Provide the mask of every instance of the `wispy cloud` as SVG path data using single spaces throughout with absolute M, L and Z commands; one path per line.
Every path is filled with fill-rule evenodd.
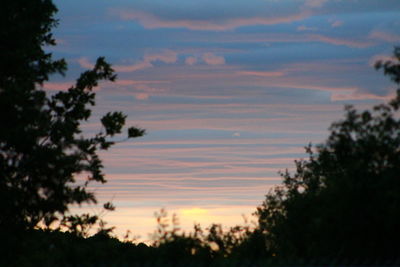
M 113 65 L 113 69 L 118 72 L 132 72 L 148 68 L 153 67 L 153 63 L 158 61 L 170 64 L 176 62 L 177 60 L 177 53 L 171 50 L 165 50 L 159 53 L 149 54 L 145 54 L 142 61 L 139 62 L 134 64 L 128 65 Z M 90 62 L 88 58 L 84 57 L 78 59 L 78 62 L 82 68 L 93 68 L 94 64 Z
M 281 71 L 238 71 L 237 74 L 240 75 L 252 76 L 269 77 L 280 77 L 285 75 L 285 73 Z
M 368 92 L 364 93 L 359 91 L 351 91 L 353 92 L 343 93 L 332 93 L 331 98 L 332 101 L 342 101 L 347 100 L 345 101 L 352 100 L 366 100 L 370 99 L 386 101 L 394 97 L 394 94 L 389 94 L 384 96 L 380 96 L 375 94 L 369 93 Z
M 73 82 L 48 82 L 43 84 L 43 89 L 47 90 L 48 91 L 64 91 L 70 88 L 73 84 Z
M 92 69 L 94 66 L 94 64 L 90 62 L 88 58 L 84 57 L 83 57 L 81 58 L 80 58 L 77 60 L 80 66 L 87 69 Z
M 193 56 L 188 56 L 190 57 L 186 57 L 185 62 L 185 64 L 189 65 L 193 65 L 197 62 L 197 58 Z
M 147 84 L 164 84 L 169 83 L 169 81 L 161 80 L 135 80 L 121 79 L 117 79 L 114 83 L 114 84 L 124 86 L 134 85 Z
M 369 38 L 384 41 L 390 43 L 395 43 L 400 41 L 400 34 L 396 34 L 391 32 L 378 30 L 374 30 L 369 34 Z
M 333 45 L 348 46 L 346 47 L 365 48 L 373 46 L 377 43 L 370 38 L 362 36 L 357 37 L 339 36 L 335 36 L 335 37 L 327 35 L 317 34 L 303 32 L 299 31 L 301 32 L 295 34 L 291 33 L 276 33 L 252 34 L 222 33 L 218 35 L 208 36 L 194 35 L 189 38 L 194 41 L 200 41 L 204 42 L 205 39 L 210 42 L 227 43 L 305 43 L 314 42 L 325 43 Z
M 131 72 L 147 68 L 153 67 L 153 63 L 157 61 L 161 61 L 162 62 L 172 64 L 170 63 L 175 63 L 177 60 L 177 53 L 171 50 L 166 50 L 162 52 L 154 54 L 146 54 L 141 62 L 131 65 L 114 65 L 113 68 L 118 72 Z
M 216 19 L 191 19 L 187 18 L 183 19 L 170 19 L 161 17 L 147 12 L 136 10 L 113 10 L 121 19 L 138 21 L 142 26 L 148 29 L 163 28 L 186 28 L 192 30 L 201 30 L 222 31 L 231 30 L 240 27 L 254 25 L 272 25 L 297 21 L 304 19 L 310 15 L 310 12 L 304 11 L 288 15 L 265 17 L 261 16 L 257 17 L 245 17 Z
M 303 25 L 301 25 L 297 27 L 297 31 L 316 31 L 319 29 L 316 27 L 311 27 Z
M 203 54 L 202 58 L 204 62 L 210 65 L 221 65 L 225 64 L 225 60 L 224 57 L 215 55 L 215 54 L 208 52 Z
M 336 28 L 342 26 L 344 24 L 343 21 L 337 20 L 332 20 L 331 22 L 331 26 L 332 28 Z
M 319 8 L 323 6 L 328 0 L 306 0 L 304 4 L 305 7 L 314 8 Z
M 341 38 L 331 37 L 322 35 L 312 34 L 313 35 L 309 35 L 310 41 L 317 41 L 331 44 L 336 45 L 342 45 L 350 47 L 363 48 L 369 47 L 373 45 L 374 43 L 370 41 L 362 40 L 343 39 Z

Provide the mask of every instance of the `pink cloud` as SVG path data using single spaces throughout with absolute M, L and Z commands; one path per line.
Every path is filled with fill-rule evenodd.
M 147 68 L 153 67 L 153 62 L 160 61 L 166 63 L 170 63 L 168 64 L 175 63 L 177 60 L 177 53 L 173 51 L 169 50 L 166 50 L 161 53 L 155 54 L 146 54 L 141 62 L 131 65 L 116 65 L 112 67 L 118 72 L 131 72 Z
M 153 67 L 153 64 L 150 62 L 143 61 L 138 63 L 130 65 L 114 65 L 113 68 L 115 71 L 120 72 L 132 72 L 148 68 Z
M 269 77 L 280 77 L 285 75 L 285 73 L 280 71 L 238 71 L 237 74 L 240 75 L 252 76 Z
M 224 57 L 215 55 L 215 54 L 208 52 L 203 54 L 202 58 L 204 61 L 206 63 L 210 65 L 221 65 L 225 64 L 225 60 Z
M 64 91 L 69 89 L 73 84 L 72 82 L 47 82 L 43 84 L 43 89 L 47 91 Z
M 304 43 L 311 42 L 318 42 L 331 44 L 336 45 L 342 45 L 350 47 L 363 48 L 372 46 L 376 44 L 371 38 L 366 39 L 364 38 L 354 39 L 356 38 L 347 38 L 331 37 L 319 34 L 306 34 L 302 33 L 296 34 L 241 34 L 221 33 L 220 35 L 212 36 L 213 37 L 206 36 L 207 40 L 210 41 L 224 43 L 263 43 L 261 42 L 269 43 L 273 43 L 280 42 L 289 43 L 304 42 Z M 199 40 L 204 42 L 204 37 L 198 37 L 198 38 L 191 36 L 193 42 Z
M 310 27 L 303 25 L 301 25 L 297 27 L 297 31 L 314 31 L 319 30 L 315 27 Z
M 331 98 L 332 101 L 336 101 L 353 100 L 361 100 L 372 99 L 386 101 L 392 99 L 394 96 L 394 94 L 384 96 L 380 96 L 373 94 L 369 93 L 365 93 L 357 91 L 352 91 L 354 92 L 344 93 L 332 93 Z
M 313 41 L 318 41 L 336 45 L 342 45 L 351 47 L 362 48 L 370 47 L 373 43 L 367 41 L 351 40 L 344 39 L 331 37 L 320 35 L 312 34 L 314 35 L 309 35 L 310 40 Z
M 193 65 L 197 62 L 197 58 L 193 56 L 190 56 L 185 59 L 185 64 L 189 65 Z
M 84 68 L 91 69 L 94 67 L 94 64 L 89 61 L 88 58 L 84 57 L 80 58 L 78 60 L 79 65 Z
M 343 22 L 338 20 L 333 21 L 331 23 L 331 27 L 335 28 L 338 27 L 342 26 L 343 24 Z
M 109 88 L 118 89 L 113 91 L 113 94 L 117 95 L 132 96 L 138 100 L 146 100 L 155 95 L 165 94 L 169 90 L 163 86 L 161 87 L 157 86 L 160 84 L 168 84 L 168 81 L 149 81 L 121 80 L 117 80 L 116 82 L 109 84 Z
M 369 35 L 370 38 L 379 40 L 391 43 L 399 42 L 400 40 L 400 35 L 398 34 L 383 31 L 373 30 Z
M 149 94 L 143 93 L 137 93 L 136 95 L 135 93 L 135 98 L 139 100 L 147 100 L 149 98 Z
M 305 7 L 314 8 L 319 8 L 323 6 L 328 0 L 306 0 L 304 4 Z
M 148 62 L 161 61 L 165 63 L 175 63 L 177 60 L 177 53 L 171 50 L 166 50 L 161 53 L 155 54 L 146 54 L 144 57 L 144 62 Z
M 157 61 L 159 61 L 170 64 L 176 62 L 177 60 L 177 53 L 171 50 L 166 50 L 162 52 L 154 54 L 146 54 L 143 58 L 143 60 L 137 63 L 130 65 L 114 65 L 112 66 L 115 71 L 120 72 L 133 72 L 139 70 L 153 67 L 153 63 Z M 87 58 L 83 57 L 83 58 L 78 59 L 78 64 L 79 63 L 81 67 L 88 68 L 93 68 L 94 64 L 90 62 Z
M 117 79 L 114 83 L 114 84 L 124 86 L 132 85 L 147 84 L 160 84 L 169 83 L 169 81 L 150 80 L 133 80 L 121 79 Z
M 122 20 L 134 20 L 139 22 L 143 26 L 150 29 L 159 28 L 185 28 L 193 30 L 203 30 L 222 31 L 231 30 L 239 27 L 253 25 L 271 25 L 291 22 L 301 20 L 309 16 L 310 12 L 300 12 L 302 13 L 273 17 L 262 17 L 240 18 L 236 18 L 221 20 L 205 20 L 197 19 L 199 20 L 181 19 L 171 20 L 159 17 L 153 14 L 136 10 L 113 10 Z

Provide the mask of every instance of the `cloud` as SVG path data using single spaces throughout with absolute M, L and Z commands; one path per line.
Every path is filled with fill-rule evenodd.
M 352 91 L 354 92 L 344 93 L 332 93 L 331 96 L 331 100 L 333 101 L 337 101 L 356 100 L 363 100 L 370 99 L 387 101 L 393 97 L 393 95 L 391 95 L 381 96 L 370 93 L 365 93 L 358 91 Z
M 44 83 L 42 88 L 47 91 L 65 91 L 69 89 L 73 84 L 73 82 L 48 82 Z
M 328 0 L 306 0 L 304 4 L 305 7 L 314 8 L 319 8 L 323 6 L 327 1 Z
M 338 20 L 334 20 L 336 21 L 331 21 L 331 27 L 334 28 L 339 27 L 343 25 L 343 22 Z
M 236 132 L 232 134 L 232 137 L 239 137 L 242 135 L 238 132 Z
M 171 50 L 165 50 L 164 52 L 157 54 L 149 54 L 144 56 L 144 62 L 148 62 L 161 61 L 165 63 L 175 63 L 177 60 L 177 53 Z
M 145 93 L 137 93 L 136 95 L 135 93 L 135 98 L 138 100 L 145 100 L 149 99 L 149 94 Z
M 336 45 L 342 45 L 352 47 L 360 48 L 364 48 L 369 47 L 373 45 L 374 44 L 368 41 L 351 40 L 338 38 L 325 36 L 321 35 L 313 34 L 309 36 L 310 40 L 315 41 L 323 42 Z
M 193 65 L 197 62 L 197 58 L 193 56 L 188 56 L 190 57 L 186 57 L 185 62 L 185 64 L 189 65 Z
M 374 30 L 369 34 L 369 38 L 375 39 L 391 43 L 399 42 L 400 40 L 400 35 L 398 34 L 388 32 L 384 31 Z
M 117 79 L 114 83 L 114 84 L 124 86 L 134 85 L 145 84 L 162 84 L 169 83 L 169 81 L 157 80 L 133 80 L 121 79 Z
M 125 79 L 121 80 L 117 79 L 116 81 L 111 83 L 107 83 L 106 87 L 104 89 L 111 91 L 113 95 L 126 96 L 132 96 L 138 100 L 148 100 L 151 96 L 160 95 L 164 95 L 168 91 L 169 81 L 155 80 L 154 81 L 148 80 L 129 80 Z
M 94 64 L 89 61 L 88 58 L 84 57 L 80 58 L 78 60 L 79 65 L 84 68 L 91 69 L 94 67 Z
M 146 54 L 141 62 L 131 65 L 114 65 L 113 68 L 118 72 L 132 72 L 143 69 L 153 67 L 153 63 L 157 61 L 159 61 L 170 64 L 176 62 L 177 60 L 177 53 L 171 50 L 166 50 L 161 53 L 155 54 Z
M 148 68 L 153 67 L 153 64 L 150 62 L 143 61 L 132 65 L 114 65 L 113 68 L 115 71 L 120 72 L 133 72 L 139 70 Z
M 355 37 L 332 37 L 324 35 L 319 34 L 305 33 L 288 34 L 282 33 L 277 34 L 275 33 L 268 34 L 268 33 L 259 34 L 221 33 L 221 34 L 209 36 L 192 37 L 191 41 L 204 41 L 205 37 L 209 42 L 228 43 L 299 43 L 318 42 L 331 44 L 336 45 L 342 45 L 350 47 L 363 48 L 370 47 L 376 44 L 376 42 L 370 38 L 364 38 L 360 37 L 356 39 Z
M 163 28 L 186 28 L 192 30 L 202 30 L 221 31 L 232 30 L 239 27 L 255 25 L 272 25 L 292 22 L 302 20 L 310 16 L 310 12 L 304 11 L 297 13 L 286 15 L 270 17 L 259 16 L 253 17 L 224 18 L 202 19 L 195 19 L 187 18 L 177 19 L 163 18 L 160 16 L 146 12 L 137 10 L 112 10 L 123 20 L 132 20 L 137 21 L 144 27 L 148 29 Z
M 135 71 L 153 67 L 153 63 L 157 61 L 159 61 L 170 64 L 176 62 L 177 60 L 177 53 L 171 50 L 164 50 L 163 52 L 154 54 L 148 54 L 144 55 L 143 60 L 140 62 L 130 65 L 113 65 L 112 68 L 117 72 L 133 72 Z M 89 61 L 86 57 L 82 57 L 84 58 L 79 58 L 78 61 L 79 65 L 84 68 L 93 68 L 94 64 Z
M 237 74 L 240 75 L 252 76 L 269 77 L 280 77 L 285 75 L 284 72 L 276 71 L 242 71 L 238 71 Z
M 297 31 L 315 31 L 319 29 L 316 27 L 310 27 L 303 25 L 301 25 L 297 27 Z
M 204 53 L 202 57 L 203 61 L 209 65 L 221 65 L 225 64 L 225 60 L 224 57 L 215 55 L 215 54 L 208 52 L 209 53 Z

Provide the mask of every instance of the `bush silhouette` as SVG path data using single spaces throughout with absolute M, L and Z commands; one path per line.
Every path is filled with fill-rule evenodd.
M 257 210 L 260 228 L 265 235 L 267 250 L 281 258 L 290 259 L 317 259 L 322 261 L 341 260 L 364 260 L 373 261 L 390 260 L 399 257 L 400 251 L 398 246 L 400 221 L 400 123 L 399 115 L 400 99 L 400 89 L 395 98 L 386 104 L 377 105 L 370 110 L 360 112 L 351 106 L 346 106 L 344 119 L 332 124 L 330 136 L 325 142 L 314 147 L 310 145 L 306 148 L 309 159 L 295 161 L 296 170 L 292 175 L 287 171 L 282 173 L 283 183 L 267 195 L 265 201 Z M 376 68 L 381 69 L 399 86 L 400 80 L 400 48 L 395 48 L 393 60 L 385 62 L 377 62 Z

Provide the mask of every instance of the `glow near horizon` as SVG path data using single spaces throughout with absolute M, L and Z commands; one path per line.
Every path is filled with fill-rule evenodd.
M 108 184 L 94 186 L 100 202 L 112 200 L 118 209 L 107 215 L 104 219 L 118 228 L 116 232 L 120 237 L 129 229 L 146 240 L 156 226 L 153 213 L 163 207 L 178 214 L 183 230 L 191 230 L 194 221 L 199 222 L 205 227 L 214 222 L 230 226 L 243 223 L 242 214 L 249 216 L 262 201 L 269 189 L 280 182 L 278 171 L 293 167 L 293 160 L 304 157 L 303 147 L 310 142 L 317 143 L 325 139 L 331 122 L 341 118 L 343 104 L 351 103 L 363 108 L 391 97 L 395 88 L 384 76 L 373 69 L 373 62 L 391 55 L 393 46 L 400 43 L 400 1 L 349 0 L 345 1 L 312 0 L 298 1 L 223 1 L 132 1 L 124 0 L 112 1 L 100 0 L 74 1 L 55 1 L 59 9 L 60 24 L 54 32 L 59 45 L 52 49 L 56 58 L 63 57 L 70 63 L 67 78 L 55 77 L 44 87 L 48 90 L 63 90 L 84 70 L 90 67 L 98 56 L 105 56 L 117 72 L 119 77 L 116 83 L 102 83 L 97 90 L 97 105 L 94 110 L 94 118 L 84 127 L 88 132 L 99 129 L 98 117 L 108 111 L 121 110 L 128 115 L 128 125 L 138 125 L 149 132 L 145 137 L 119 144 L 102 154 Z

